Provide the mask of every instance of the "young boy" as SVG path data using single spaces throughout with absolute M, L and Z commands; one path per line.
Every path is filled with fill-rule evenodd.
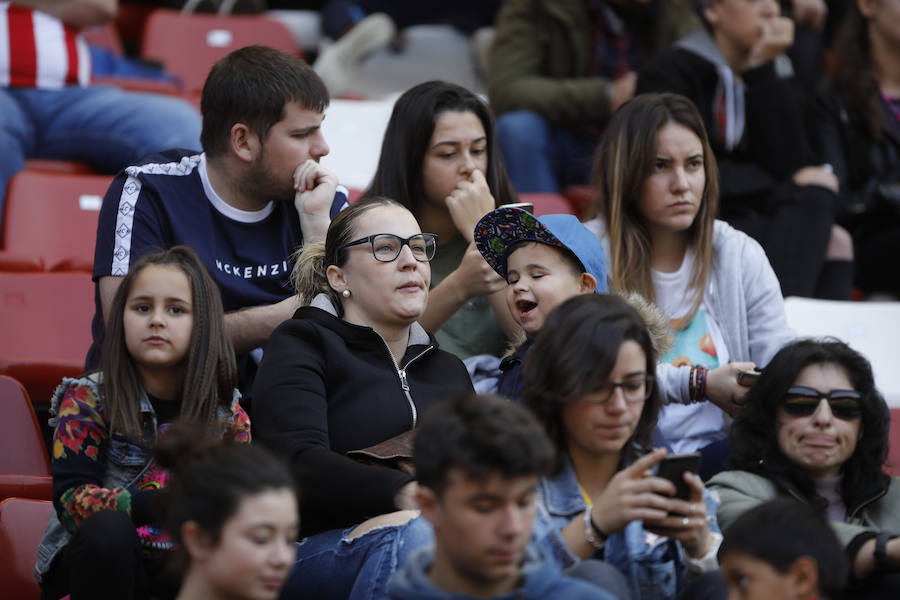
M 825 599 L 841 597 L 849 571 L 848 562 L 840 543 L 826 522 L 808 506 L 792 499 L 785 498 L 762 504 L 742 515 L 724 532 L 724 540 L 718 551 L 718 557 L 726 585 L 741 598 L 769 600 L 807 600 L 811 598 Z
M 389 597 L 396 600 L 491 598 L 541 599 L 545 598 L 586 599 L 608 599 L 613 597 L 598 587 L 564 576 L 555 565 L 544 561 L 535 548 L 529 546 L 536 507 L 537 482 L 552 464 L 554 450 L 542 428 L 528 411 L 497 396 L 466 396 L 443 402 L 428 412 L 417 430 L 414 453 L 418 484 L 417 498 L 422 515 L 434 526 L 434 545 L 417 549 L 394 576 L 389 586 Z
M 487 263 L 508 282 L 507 303 L 514 319 L 522 326 L 526 336 L 514 351 L 501 362 L 502 373 L 498 385 L 498 392 L 514 400 L 520 397 L 522 386 L 521 367 L 534 336 L 539 332 L 547 315 L 558 305 L 574 295 L 589 293 L 605 293 L 607 289 L 605 256 L 601 242 L 573 215 L 558 214 L 536 217 L 528 211 L 511 207 L 500 207 L 484 216 L 477 224 L 474 234 L 474 242 Z

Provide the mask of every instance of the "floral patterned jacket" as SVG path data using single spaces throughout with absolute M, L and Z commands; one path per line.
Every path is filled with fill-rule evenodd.
M 83 520 L 98 511 L 107 510 L 121 511 L 129 515 L 135 523 L 141 543 L 146 547 L 165 550 L 172 546 L 168 536 L 152 523 L 151 499 L 168 482 L 168 473 L 152 459 L 152 447 L 158 437 L 165 434 L 168 424 L 159 424 L 152 403 L 145 392 L 140 396 L 142 428 L 141 439 L 131 439 L 109 429 L 109 420 L 104 412 L 102 376 L 92 375 L 79 379 L 64 379 L 52 398 L 50 423 L 55 429 L 52 448 L 53 499 L 55 510 L 50 516 L 38 553 L 35 574 L 39 581 L 49 568 L 54 557 L 68 542 Z M 243 442 L 250 442 L 250 420 L 239 404 L 239 394 L 236 389 L 230 410 L 220 410 L 223 424 L 223 438 Z

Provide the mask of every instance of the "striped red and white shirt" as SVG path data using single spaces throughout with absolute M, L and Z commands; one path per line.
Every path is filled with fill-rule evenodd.
M 76 29 L 47 14 L 9 2 L 0 2 L 0 87 L 32 87 L 46 89 L 56 89 L 71 85 L 88 85 L 90 81 L 91 66 L 88 45 Z

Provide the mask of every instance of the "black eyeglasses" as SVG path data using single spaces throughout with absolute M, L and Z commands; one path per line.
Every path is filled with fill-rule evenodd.
M 647 375 L 648 376 L 630 378 L 621 382 L 617 382 L 607 381 L 602 383 L 588 396 L 581 398 L 586 402 L 594 404 L 602 404 L 608 402 L 612 396 L 616 388 L 621 388 L 626 401 L 633 403 L 645 401 L 650 397 L 653 389 L 654 377 Z
M 420 262 L 428 262 L 432 260 L 436 251 L 437 234 L 423 233 L 413 235 L 407 238 L 403 238 L 393 234 L 381 233 L 368 236 L 342 245 L 339 249 L 343 249 L 358 245 L 370 243 L 374 258 L 381 262 L 391 262 L 397 259 L 404 245 L 409 246 L 415 259 Z
M 808 416 L 814 414 L 822 399 L 827 400 L 831 411 L 834 416 L 843 420 L 853 420 L 861 417 L 862 408 L 861 403 L 862 394 L 854 390 L 834 390 L 828 393 L 821 392 L 815 389 L 805 386 L 791 386 L 785 394 L 784 411 L 793 416 Z

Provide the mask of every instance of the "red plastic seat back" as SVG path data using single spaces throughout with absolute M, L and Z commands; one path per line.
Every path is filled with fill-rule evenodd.
M 50 394 L 63 376 L 76 376 L 81 373 L 86 353 L 92 338 L 90 328 L 94 310 L 94 286 L 90 274 L 81 272 L 60 273 L 0 273 L 0 373 L 14 377 L 24 385 L 33 403 L 49 402 Z
M 519 202 L 527 202 L 533 204 L 534 208 L 534 215 L 541 216 L 548 214 L 576 214 L 574 209 L 565 197 L 559 194 L 549 193 L 521 193 L 519 196 Z
M 13 474 L 49 475 L 49 461 L 39 425 L 26 390 L 20 383 L 11 377 L 0 375 L 0 442 L 0 474 Z
M 220 59 L 235 49 L 250 45 L 266 45 L 294 55 L 302 55 L 290 32 L 281 22 L 259 15 L 241 15 L 187 14 L 172 10 L 160 9 L 153 12 L 146 22 L 141 52 L 143 58 L 160 61 L 167 72 L 179 77 L 188 93 L 201 90 L 211 67 Z
M 16 498 L 9 498 L 0 503 L 0 588 L 3 598 L 19 600 L 40 600 L 41 590 L 34 576 L 33 571 L 37 556 L 37 550 L 52 509 L 52 502 L 39 500 Z
M 76 270 L 91 271 L 99 212 L 102 200 L 112 180 L 112 176 L 104 175 L 67 173 L 38 170 L 24 170 L 15 175 L 9 185 L 3 221 L 2 249 L 7 252 L 41 257 L 47 270 Z

